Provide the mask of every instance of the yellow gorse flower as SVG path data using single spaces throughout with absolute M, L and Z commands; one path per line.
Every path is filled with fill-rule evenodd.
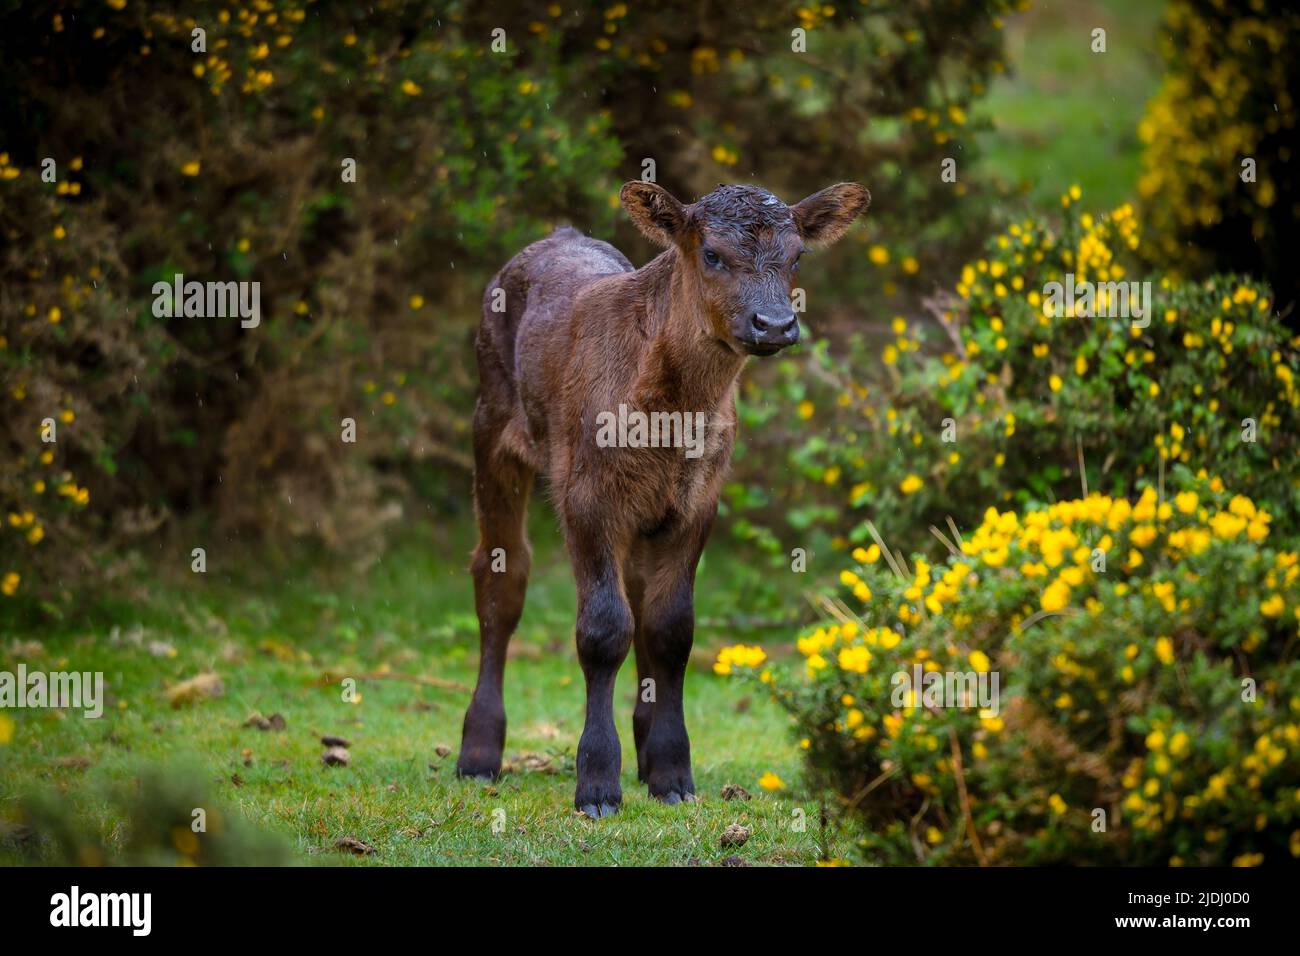
M 766 653 L 761 647 L 738 644 L 723 648 L 719 651 L 713 667 L 714 672 L 720 675 L 732 674 L 735 667 L 752 668 L 760 667 L 767 659 Z

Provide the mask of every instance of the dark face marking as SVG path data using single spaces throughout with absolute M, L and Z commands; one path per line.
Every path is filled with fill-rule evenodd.
M 685 260 L 699 278 L 707 316 L 714 336 L 729 349 L 757 355 L 770 355 L 798 341 L 799 326 L 790 301 L 797 265 L 804 245 L 790 207 L 765 190 L 747 185 L 729 185 L 720 187 L 687 209 L 692 225 L 688 242 L 681 244 Z

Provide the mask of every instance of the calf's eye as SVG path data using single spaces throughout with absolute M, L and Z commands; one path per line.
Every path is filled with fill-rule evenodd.
M 721 259 L 712 249 L 705 249 L 703 252 L 703 256 L 704 260 L 709 266 L 716 267 L 721 265 Z

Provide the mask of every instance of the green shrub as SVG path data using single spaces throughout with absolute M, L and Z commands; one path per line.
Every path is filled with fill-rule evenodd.
M 1215 479 L 1196 481 L 1180 466 L 1172 499 L 1161 501 L 1149 486 L 1135 503 L 1098 494 L 1017 512 L 989 509 L 981 524 L 940 563 L 883 555 L 877 545 L 853 551 L 856 564 L 842 572 L 840 586 L 823 600 L 830 616 L 800 637 L 801 663 L 765 666 L 761 650 L 725 648 L 715 670 L 757 675 L 796 720 L 814 790 L 831 792 L 845 817 L 860 825 L 860 849 L 872 863 L 1250 865 L 1300 857 L 1300 666 L 1294 655 L 1300 609 L 1300 565 L 1294 544 L 1275 544 L 1269 514 Z M 964 672 L 999 677 L 997 706 L 982 712 L 975 700 L 910 699 L 896 675 L 918 668 L 941 675 Z

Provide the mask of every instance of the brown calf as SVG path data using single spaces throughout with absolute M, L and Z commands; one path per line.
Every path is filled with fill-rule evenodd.
M 522 250 L 488 285 L 477 343 L 481 390 L 474 419 L 475 501 L 481 538 L 471 561 L 481 644 L 479 679 L 465 718 L 457 771 L 465 776 L 494 776 L 500 771 L 506 724 L 501 690 L 507 645 L 522 613 L 530 563 L 524 513 L 536 473 L 545 476 L 564 534 L 578 589 L 576 644 L 586 683 L 586 718 L 578 749 L 575 806 L 593 818 L 612 814 L 621 804 L 621 752 L 611 707 L 616 675 L 630 648 L 634 648 L 640 689 L 632 717 L 639 776 L 653 796 L 669 803 L 692 799 L 695 792 L 682 707 L 683 679 L 693 638 L 694 572 L 716 514 L 718 496 L 734 445 L 736 381 L 748 355 L 770 355 L 799 340 L 799 325 L 790 303 L 797 262 L 805 247 L 837 240 L 869 203 L 869 191 L 857 184 L 837 184 L 790 206 L 752 185 L 723 186 L 687 207 L 658 185 L 630 181 L 621 190 L 622 203 L 642 233 L 667 250 L 638 271 L 613 247 L 566 227 Z M 637 415 L 652 416 L 659 428 L 636 429 Z M 611 427 L 615 418 L 635 423 L 629 430 Z

